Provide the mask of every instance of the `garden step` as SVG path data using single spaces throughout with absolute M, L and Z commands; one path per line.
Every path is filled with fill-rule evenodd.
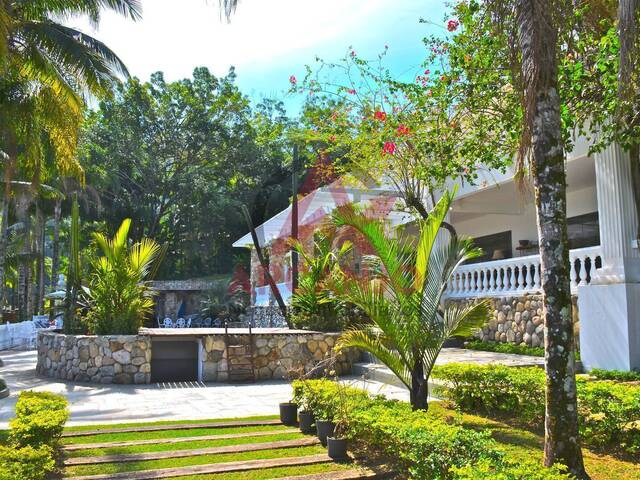
M 331 458 L 326 454 L 321 454 L 299 457 L 293 457 L 259 460 L 239 461 L 211 464 L 140 471 L 70 477 L 66 480 L 149 480 L 194 475 L 212 474 L 255 470 L 288 466 L 298 466 L 332 462 Z
M 354 363 L 352 369 L 352 374 L 359 376 L 363 376 L 368 379 L 402 388 L 407 388 L 389 368 L 379 363 Z M 440 390 L 447 388 L 447 384 L 440 380 L 434 379 L 432 376 L 429 380 L 429 390 L 430 394 L 436 393 Z
M 74 451 L 83 450 L 133 446 L 157 444 L 174 444 L 187 442 L 234 439 L 240 438 L 266 436 L 299 432 L 299 429 L 282 429 L 278 430 L 274 430 L 240 433 L 231 434 L 211 435 L 186 437 L 170 438 L 165 438 L 111 442 L 84 444 L 70 444 L 62 447 L 64 451 Z
M 114 428 L 109 428 L 93 430 L 69 431 L 63 432 L 62 437 L 66 438 L 70 437 L 91 436 L 103 434 L 139 432 L 167 431 L 172 430 L 208 429 L 238 427 L 281 425 L 280 419 L 266 419 L 264 420 L 247 420 L 216 422 L 210 422 L 183 424 L 145 426 L 137 426 Z
M 186 450 L 179 450 L 141 453 L 97 456 L 68 458 L 64 461 L 65 466 L 70 466 L 105 463 L 116 463 L 181 458 L 207 455 L 250 452 L 275 449 L 292 448 L 316 445 L 321 442 L 315 437 L 307 437 L 298 439 L 268 442 L 233 445 Z
M 297 475 L 285 477 L 279 477 L 278 480 L 354 480 L 367 478 L 372 479 L 385 477 L 389 475 L 389 471 L 385 470 L 375 471 L 368 468 L 355 468 L 357 469 L 341 470 L 323 473 L 318 473 L 301 475 Z

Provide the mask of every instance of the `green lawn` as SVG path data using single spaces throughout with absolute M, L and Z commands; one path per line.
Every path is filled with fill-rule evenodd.
M 464 426 L 480 430 L 492 429 L 494 439 L 498 442 L 501 449 L 508 453 L 509 458 L 517 460 L 536 459 L 542 460 L 543 452 L 543 435 L 499 421 L 475 415 L 463 414 L 461 418 Z M 633 462 L 628 459 L 621 459 L 612 455 L 597 453 L 583 448 L 584 461 L 587 470 L 593 480 L 640 480 L 640 461 Z M 440 416 L 458 415 L 455 411 L 446 408 L 438 402 L 432 402 L 430 406 L 430 411 L 433 415 Z

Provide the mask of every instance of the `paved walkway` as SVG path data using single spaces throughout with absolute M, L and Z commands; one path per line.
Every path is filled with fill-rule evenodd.
M 254 384 L 229 384 L 186 382 L 178 384 L 126 385 L 98 385 L 66 382 L 35 376 L 36 352 L 2 351 L 0 357 L 4 364 L 0 369 L 0 376 L 6 380 L 11 390 L 11 397 L 0 400 L 0 428 L 6 428 L 8 420 L 13 416 L 17 392 L 24 390 L 50 391 L 63 394 L 69 399 L 71 414 L 69 425 L 145 421 L 224 418 L 276 414 L 278 410 L 278 403 L 288 401 L 291 395 L 291 387 L 287 381 L 264 381 Z M 408 391 L 373 381 L 363 381 L 354 377 L 349 380 L 376 393 L 382 393 L 391 398 L 408 399 Z

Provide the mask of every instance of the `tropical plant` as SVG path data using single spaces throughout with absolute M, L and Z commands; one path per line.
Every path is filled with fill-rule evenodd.
M 336 331 L 340 329 L 339 320 L 341 305 L 340 299 L 335 296 L 329 287 L 328 282 L 343 274 L 339 263 L 352 251 L 352 244 L 348 241 L 343 242 L 337 250 L 333 248 L 331 235 L 323 231 L 318 231 L 314 236 L 312 251 L 308 251 L 300 241 L 292 241 L 291 245 L 303 260 L 304 268 L 300 271 L 298 286 L 291 298 L 291 305 L 294 326 L 329 331 Z M 320 321 L 312 321 L 316 318 Z
M 371 318 L 372 325 L 365 325 L 345 331 L 337 343 L 338 348 L 356 347 L 372 353 L 391 370 L 409 390 L 411 404 L 414 409 L 428 409 L 428 380 L 437 357 L 446 339 L 454 335 L 468 336 L 488 319 L 489 311 L 488 303 L 481 301 L 470 305 L 442 304 L 442 297 L 450 277 L 459 265 L 481 255 L 481 250 L 473 247 L 471 239 L 453 236 L 446 241 L 442 237 L 436 242 L 439 230 L 453 199 L 453 193 L 445 192 L 425 220 L 416 220 L 419 231 L 416 245 L 410 239 L 388 233 L 384 221 L 369 218 L 351 204 L 336 209 L 331 216 L 335 227 L 351 226 L 364 237 L 376 254 L 368 259 L 375 273 L 369 278 L 336 281 L 333 285 L 338 296 L 360 307 Z
M 162 248 L 155 241 L 145 238 L 129 247 L 127 243 L 131 220 L 125 219 L 113 238 L 109 239 L 104 235 L 97 232 L 92 235 L 101 255 L 92 261 L 93 272 L 88 287 L 84 289 L 88 310 L 85 320 L 91 331 L 97 334 L 136 334 L 153 307 L 152 291 L 145 282 L 152 278 L 162 257 Z

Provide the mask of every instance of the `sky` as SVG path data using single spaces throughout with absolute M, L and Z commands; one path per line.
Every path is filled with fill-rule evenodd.
M 206 66 L 217 76 L 225 75 L 232 64 L 236 69 L 238 87 L 255 102 L 267 97 L 284 100 L 290 114 L 296 114 L 303 99 L 286 94 L 290 75 L 304 77 L 305 65 L 314 65 L 316 55 L 328 61 L 339 60 L 351 46 L 361 58 L 375 58 L 388 44 L 389 50 L 385 62 L 393 74 L 402 78 L 410 78 L 420 71 L 420 65 L 425 56 L 422 40 L 428 34 L 441 32 L 446 8 L 443 0 L 242 0 L 230 23 L 220 19 L 217 0 L 143 0 L 143 19 L 136 23 L 107 11 L 104 15 L 97 30 L 82 19 L 72 19 L 69 23 L 104 42 L 121 57 L 133 75 L 146 81 L 152 72 L 163 71 L 168 81 L 190 77 L 194 67 Z M 421 17 L 438 25 L 420 23 Z

